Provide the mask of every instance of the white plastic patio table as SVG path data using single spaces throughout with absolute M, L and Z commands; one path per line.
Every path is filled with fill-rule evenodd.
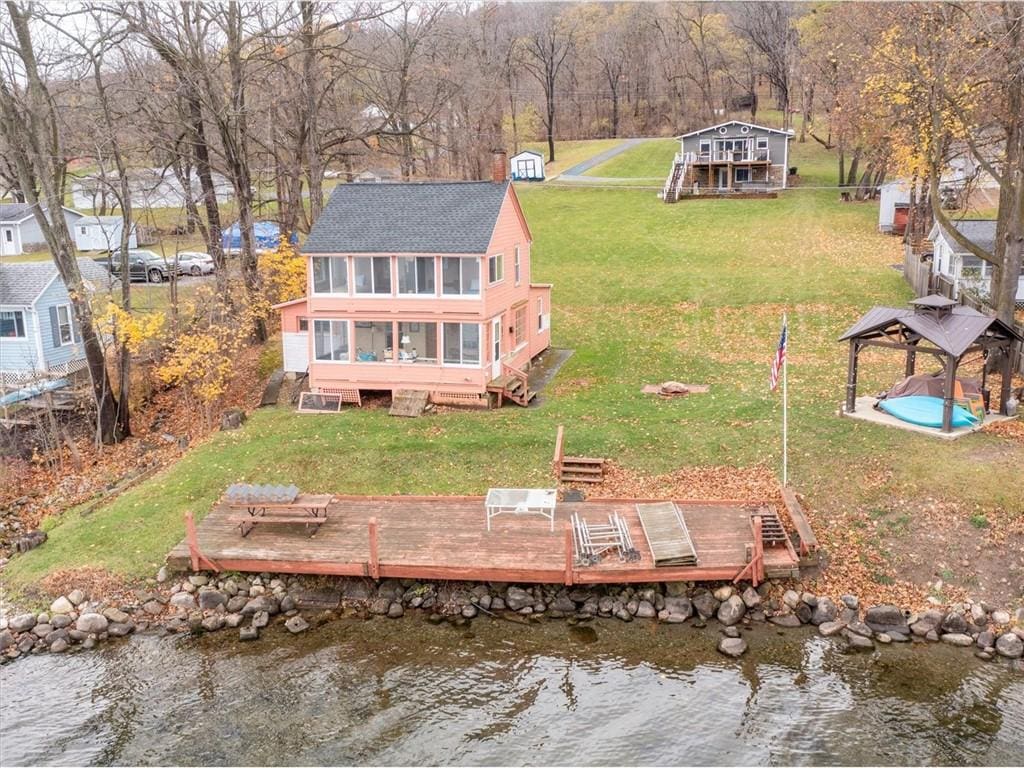
M 553 531 L 557 491 L 553 489 L 515 489 L 495 488 L 489 490 L 485 502 L 487 521 L 487 530 L 491 530 L 491 519 L 500 514 L 537 514 L 549 519 Z

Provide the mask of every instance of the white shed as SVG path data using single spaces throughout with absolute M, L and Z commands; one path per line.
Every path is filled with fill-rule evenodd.
M 73 231 L 77 249 L 83 251 L 110 251 L 120 248 L 123 223 L 121 216 L 86 216 L 74 223 Z M 132 224 L 129 239 L 129 248 L 137 248 L 136 225 Z
M 903 234 L 907 221 L 906 213 L 909 209 L 910 197 L 910 184 L 903 180 L 895 180 L 883 184 L 880 188 L 880 204 L 878 226 L 879 232 Z
M 544 157 L 541 153 L 531 150 L 524 150 L 512 156 L 510 160 L 510 175 L 513 180 L 522 181 L 540 181 L 545 179 Z

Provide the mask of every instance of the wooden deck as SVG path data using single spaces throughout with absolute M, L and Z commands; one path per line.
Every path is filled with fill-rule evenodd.
M 655 567 L 636 510 L 637 500 L 594 500 L 558 503 L 553 533 L 547 520 L 538 516 L 503 516 L 493 519 L 491 532 L 487 532 L 483 497 L 336 497 L 328 509 L 328 519 L 313 536 L 289 526 L 258 525 L 243 539 L 225 504 L 219 504 L 194 528 L 200 568 L 207 561 L 219 570 L 397 578 L 577 584 L 670 581 L 708 581 L 733 580 L 747 567 L 754 545 L 751 516 L 759 506 L 742 502 L 678 502 L 699 558 L 698 566 Z M 633 540 L 642 557 L 638 562 L 621 562 L 613 556 L 592 567 L 573 564 L 569 518 L 574 511 L 591 522 L 607 522 L 609 513 L 617 512 L 627 520 Z M 799 563 L 791 546 L 767 548 L 764 553 L 764 571 L 767 578 L 795 576 Z M 193 567 L 188 538 L 173 549 L 166 560 L 175 570 Z

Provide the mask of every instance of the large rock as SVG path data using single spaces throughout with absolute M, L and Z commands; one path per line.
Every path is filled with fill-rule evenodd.
M 670 623 L 681 623 L 687 619 L 692 615 L 693 611 L 692 603 L 687 597 L 677 596 L 666 596 L 664 599 L 664 611 L 667 616 L 666 620 Z
M 744 591 L 742 595 L 742 599 L 745 605 L 749 610 L 760 606 L 762 599 L 756 590 L 749 585 Z
M 845 635 L 847 642 L 847 648 L 852 651 L 874 651 L 874 643 L 870 638 L 857 634 L 848 632 Z
M 59 637 L 50 646 L 50 651 L 53 653 L 62 653 L 68 650 L 70 643 L 65 637 Z
M 375 596 L 375 591 L 372 584 L 363 580 L 351 579 L 345 581 L 342 587 L 342 597 L 346 600 L 357 602 L 364 602 L 369 600 Z
M 58 614 L 51 619 L 51 625 L 58 629 L 62 629 L 71 625 L 74 621 L 70 615 Z
M 992 622 L 997 625 L 1005 625 L 1009 623 L 1010 619 L 1010 614 L 1006 611 L 1000 610 L 992 611 L 991 618 Z
M 13 632 L 25 632 L 30 630 L 37 624 L 37 618 L 35 614 L 21 614 L 10 619 L 8 626 Z
M 308 629 L 310 624 L 300 615 L 294 615 L 285 622 L 286 629 L 293 634 L 298 634 Z
M 214 614 L 215 615 L 208 616 L 203 619 L 201 625 L 203 629 L 208 632 L 214 632 L 220 630 L 224 625 L 224 619 L 222 615 Z
M 117 623 L 126 623 L 130 621 L 130 617 L 129 614 L 115 607 L 111 606 L 103 610 L 103 614 L 110 622 Z
M 894 632 L 907 633 L 909 629 L 906 618 L 901 609 L 893 605 L 880 605 L 869 608 L 865 614 L 864 621 L 873 631 L 881 633 L 889 633 Z
M 963 633 L 946 633 L 941 636 L 941 641 L 948 644 L 961 647 L 969 647 L 974 645 L 974 640 L 970 635 Z
M 746 607 L 742 598 L 734 594 L 721 603 L 717 612 L 717 618 L 719 622 L 726 626 L 731 626 L 738 623 L 743 617 L 746 611 Z
M 788 628 L 795 628 L 801 626 L 801 621 L 795 614 L 782 614 L 770 617 L 769 622 L 777 626 Z
M 68 598 L 64 596 L 61 596 L 54 600 L 49 609 L 51 614 L 69 614 L 74 611 L 74 606 Z
M 652 602 L 645 600 L 640 600 L 636 612 L 636 618 L 652 618 L 656 616 L 657 612 Z
M 246 595 L 238 594 L 237 595 L 230 597 L 226 604 L 226 610 L 231 613 L 240 613 L 248 602 L 249 599 Z
M 811 622 L 813 611 L 811 606 L 801 600 L 793 610 L 793 614 L 798 618 L 801 623 L 806 624 Z
M 250 616 L 260 611 L 264 611 L 271 615 L 276 615 L 279 611 L 279 603 L 277 599 L 271 596 L 265 595 L 259 595 L 248 600 L 240 612 L 244 615 Z
M 694 596 L 692 603 L 694 608 L 703 619 L 707 619 L 716 615 L 719 606 L 719 602 L 709 591 L 705 590 Z
M 253 627 L 260 629 L 268 626 L 270 617 L 266 611 L 258 611 L 252 615 L 252 619 L 251 623 Z
M 113 622 L 108 625 L 108 634 L 112 637 L 121 637 L 130 634 L 134 629 L 134 625 L 130 622 L 120 623 L 122 622 Z
M 1008 632 L 1001 635 L 996 641 L 995 647 L 997 652 L 1004 657 L 1013 659 L 1020 658 L 1024 655 L 1024 641 L 1016 633 Z
M 801 602 L 801 594 L 793 590 L 786 590 L 783 596 L 783 603 L 791 609 L 795 609 Z
M 4 652 L 9 648 L 15 646 L 15 640 L 12 633 L 9 629 L 0 630 L 0 653 Z
M 248 626 L 239 628 L 239 639 L 242 641 L 250 641 L 258 639 L 259 635 L 259 629 L 251 626 Z
M 186 610 L 191 610 L 196 608 L 196 601 L 193 595 L 190 593 L 182 591 L 172 595 L 169 600 L 169 605 L 175 608 Z
M 736 592 L 731 585 L 725 585 L 714 590 L 713 595 L 718 602 L 723 602 L 729 599 Z
M 915 622 L 909 626 L 912 634 L 919 637 L 923 637 L 927 636 L 929 632 L 937 632 L 945 618 L 945 614 L 939 610 L 932 609 L 919 616 Z
M 941 632 L 948 634 L 969 634 L 971 629 L 970 625 L 963 614 L 958 611 L 950 613 L 941 624 Z
M 234 430 L 240 428 L 246 419 L 246 414 L 240 408 L 231 408 L 222 413 L 220 427 L 222 431 Z
M 818 625 L 818 630 L 821 635 L 828 637 L 836 635 L 843 630 L 845 626 L 842 622 L 832 621 L 827 621 Z
M 83 632 L 99 634 L 107 630 L 109 622 L 106 617 L 98 613 L 85 613 L 80 616 L 76 622 L 76 629 Z
M 723 654 L 735 658 L 742 656 L 747 651 L 747 643 L 741 638 L 723 637 L 718 641 L 717 650 Z
M 390 603 L 386 615 L 390 618 L 401 618 L 404 614 L 404 609 L 401 603 L 397 600 Z
M 819 597 L 816 605 L 813 609 L 811 614 L 810 623 L 819 626 L 825 623 L 835 622 L 838 613 L 838 609 L 834 601 L 827 597 Z
M 533 605 L 535 601 L 534 597 L 527 591 L 515 586 L 510 586 L 507 591 L 505 598 L 506 605 L 510 610 L 517 611 L 525 607 Z
M 388 598 L 379 597 L 371 601 L 369 608 L 370 613 L 374 615 L 387 615 L 391 602 Z
M 198 607 L 202 610 L 214 610 L 221 606 L 225 606 L 228 601 L 227 596 L 221 592 L 211 589 L 203 589 L 198 592 Z

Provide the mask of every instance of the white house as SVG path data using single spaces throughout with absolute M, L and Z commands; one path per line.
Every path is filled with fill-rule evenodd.
M 957 297 L 962 289 L 971 290 L 986 295 L 990 293 L 993 266 L 964 249 L 936 222 L 928 237 L 934 243 L 932 269 L 933 274 L 941 276 L 953 285 L 953 296 Z M 996 232 L 996 220 L 963 219 L 953 222 L 958 232 L 989 253 L 994 251 Z M 1016 297 L 1018 302 L 1024 302 L 1024 270 L 1018 282 Z
M 542 181 L 545 177 L 544 159 L 541 153 L 531 150 L 524 150 L 514 155 L 510 158 L 510 174 L 512 179 L 518 181 Z
M 908 220 L 910 200 L 910 184 L 904 180 L 894 180 L 884 183 L 880 188 L 880 201 L 878 226 L 879 232 L 903 235 Z
M 45 239 L 33 215 L 32 205 L 26 203 L 0 204 L 0 256 L 16 256 L 25 252 L 45 248 Z M 82 218 L 82 214 L 69 208 L 62 208 L 67 225 L 72 232 L 76 222 Z
M 76 222 L 73 230 L 76 246 L 80 251 L 108 251 L 120 249 L 123 226 L 122 216 L 84 216 Z M 128 248 L 137 248 L 136 228 L 133 222 L 130 231 Z

